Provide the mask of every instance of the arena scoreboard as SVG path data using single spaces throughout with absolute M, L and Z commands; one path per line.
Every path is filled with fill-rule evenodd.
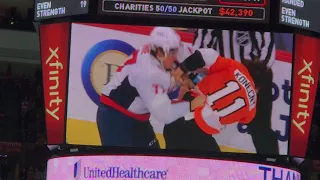
M 34 19 L 36 20 L 40 20 L 52 18 L 69 16 L 83 14 L 87 14 L 89 11 L 89 0 L 35 0 L 35 5 L 34 10 L 35 8 L 35 14 Z
M 112 14 L 116 13 L 121 14 L 133 14 L 144 15 L 151 16 L 149 15 L 167 16 L 184 17 L 188 17 L 196 19 L 202 18 L 220 20 L 225 20 L 227 19 L 248 22 L 252 21 L 255 22 L 263 22 L 267 23 L 269 19 L 269 0 L 186 0 L 182 1 L 178 0 L 149 1 L 144 0 L 99 0 L 99 8 L 98 12 L 101 14 Z
M 318 18 L 317 13 L 320 7 L 320 1 L 318 0 L 281 0 L 280 11 L 280 23 L 283 24 L 292 26 L 312 31 L 320 33 L 320 24 Z

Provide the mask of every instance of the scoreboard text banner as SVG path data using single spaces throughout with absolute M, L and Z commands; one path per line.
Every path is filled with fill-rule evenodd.
M 37 20 L 41 20 L 45 19 L 62 17 L 76 15 L 83 14 L 87 14 L 89 11 L 89 0 L 39 0 L 35 0 L 35 8 L 34 6 L 35 12 L 34 19 Z
M 191 17 L 202 18 L 217 20 L 225 20 L 247 22 L 260 22 L 267 23 L 269 19 L 269 1 L 267 0 L 252 1 L 244 0 L 222 0 L 198 1 L 194 0 L 182 1 L 172 1 L 168 0 L 160 1 L 132 0 L 101 0 L 99 3 L 98 13 L 103 14 L 126 14 L 149 15 L 158 15 L 174 17 Z
M 282 0 L 280 4 L 280 15 L 279 22 L 283 24 L 301 28 L 317 32 L 320 32 L 320 23 L 318 23 L 318 17 L 313 14 L 316 13 L 320 7 L 320 1 L 316 0 L 294 0 L 296 1 L 288 0 Z

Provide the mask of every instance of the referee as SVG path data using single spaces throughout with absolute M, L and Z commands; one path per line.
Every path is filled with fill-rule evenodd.
M 256 73 L 264 73 L 264 81 L 263 88 L 260 88 L 258 93 L 257 112 L 254 119 L 248 126 L 248 133 L 251 134 L 257 153 L 264 154 L 279 154 L 279 148 L 276 134 L 271 127 L 272 103 L 272 91 L 273 73 L 271 67 L 275 61 L 275 53 L 276 51 L 274 38 L 274 34 L 269 32 L 251 31 L 225 30 L 211 29 L 196 29 L 193 45 L 196 49 L 201 48 L 212 48 L 219 52 L 221 56 L 239 61 L 243 63 L 247 60 L 253 60 L 265 67 L 265 71 Z

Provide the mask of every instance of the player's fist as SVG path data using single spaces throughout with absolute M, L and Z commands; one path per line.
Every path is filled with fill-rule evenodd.
M 192 111 L 199 107 L 205 106 L 204 105 L 206 101 L 206 96 L 202 95 L 200 95 L 198 96 L 191 101 L 191 109 Z
M 182 83 L 182 87 L 181 85 L 179 92 L 178 97 L 179 100 L 183 99 L 184 95 L 189 91 L 189 87 L 187 85 L 183 84 Z
M 178 68 L 172 71 L 171 70 L 171 75 L 177 84 L 178 83 L 182 81 L 182 77 L 184 74 L 184 73 L 178 66 Z

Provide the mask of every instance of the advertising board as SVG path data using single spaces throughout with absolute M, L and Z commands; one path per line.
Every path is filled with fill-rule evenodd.
M 242 162 L 220 160 L 172 157 L 148 156 L 124 156 L 109 155 L 105 156 L 79 156 L 55 158 L 48 161 L 47 168 L 47 180 L 62 179 L 74 179 L 78 180 L 89 179 L 162 179 L 173 180 L 182 179 L 205 180 L 221 180 L 234 179 L 257 180 L 288 179 L 300 180 L 300 173 L 296 171 L 289 169 L 267 165 Z

